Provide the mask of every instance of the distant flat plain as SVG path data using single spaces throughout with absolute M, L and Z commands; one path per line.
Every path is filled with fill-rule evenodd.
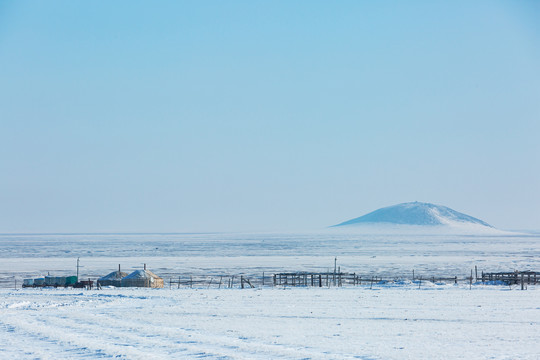
M 82 278 L 102 276 L 116 269 L 120 263 L 123 271 L 129 272 L 147 265 L 149 269 L 166 279 L 182 275 L 217 275 L 240 274 L 255 276 L 285 271 L 326 271 L 334 268 L 334 258 L 341 270 L 371 276 L 412 277 L 412 269 L 419 276 L 468 276 L 474 267 L 487 272 L 525 270 L 540 271 L 540 234 L 468 235 L 434 234 L 366 234 L 336 231 L 326 229 L 319 232 L 289 233 L 193 233 L 169 234 L 0 234 L 0 287 L 13 287 L 16 280 L 21 283 L 23 278 L 44 276 L 48 274 L 62 276 L 76 274 L 76 258 L 80 258 L 80 274 Z

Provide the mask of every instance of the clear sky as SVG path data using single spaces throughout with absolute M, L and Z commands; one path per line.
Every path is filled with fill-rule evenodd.
M 158 1 L 0 1 L 0 232 L 179 232 L 202 231 L 283 231 L 321 228 L 359 216 L 384 206 L 415 200 L 445 205 L 504 229 L 540 229 L 540 1 Z

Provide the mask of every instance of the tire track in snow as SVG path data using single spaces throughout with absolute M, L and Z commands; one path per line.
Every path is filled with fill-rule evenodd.
M 309 358 L 314 359 L 321 358 L 330 359 L 335 357 L 330 354 L 322 355 L 318 352 L 309 351 L 304 348 L 300 349 L 281 344 L 270 344 L 263 342 L 259 342 L 252 338 L 233 336 L 216 332 L 209 333 L 206 329 L 202 333 L 200 329 L 167 325 L 158 320 L 154 323 L 149 321 L 145 321 L 141 318 L 128 318 L 116 313 L 107 314 L 107 327 L 123 334 L 127 328 L 136 335 L 130 336 L 131 341 L 149 347 L 155 351 L 160 348 L 168 356 L 172 355 L 171 348 L 189 352 L 189 356 L 203 356 L 209 358 L 251 359 L 258 358 L 264 359 L 273 358 L 295 358 L 302 359 Z M 98 330 L 103 328 L 102 324 L 93 323 L 91 318 L 83 319 L 80 315 L 77 319 L 77 324 L 82 324 L 84 330 L 96 326 Z M 340 355 L 335 358 L 343 359 L 348 357 Z
M 3 347 L 9 347 L 10 351 L 10 358 L 25 359 L 37 359 L 50 360 L 65 358 L 66 353 L 69 353 L 69 358 L 97 358 L 104 357 L 88 348 L 60 342 L 55 339 L 48 337 L 47 334 L 30 325 L 35 324 L 31 321 L 27 324 L 21 325 L 18 320 L 6 321 L 5 316 L 0 322 L 0 328 L 5 329 L 0 336 L 1 343 L 0 350 L 0 358 L 9 358 L 2 356 Z M 16 349 L 17 354 L 14 358 L 13 349 Z
M 17 319 L 11 319 L 11 325 L 41 341 L 48 341 L 83 349 L 91 356 L 118 356 L 128 358 L 146 358 L 177 357 L 184 358 L 202 357 L 213 359 L 295 358 L 299 359 L 336 358 L 348 358 L 342 355 L 336 356 L 329 354 L 322 356 L 320 352 L 313 352 L 303 348 L 299 349 L 282 344 L 273 344 L 246 337 L 240 338 L 222 333 L 208 333 L 201 333 L 199 329 L 189 329 L 168 325 L 146 318 L 147 314 L 139 318 L 127 318 L 122 312 L 122 306 L 131 299 L 125 296 L 115 297 L 100 297 L 95 301 L 88 301 L 87 296 L 83 297 L 71 295 L 72 303 L 65 303 L 65 297 L 61 295 L 63 307 L 55 307 L 54 296 L 47 296 L 47 303 L 55 312 L 54 316 L 27 316 L 28 310 L 18 310 Z M 137 303 L 142 308 L 148 308 L 142 303 Z M 99 308 L 99 313 L 95 314 L 93 310 Z M 79 309 L 71 311 L 72 306 Z M 147 302 L 145 298 L 137 300 Z M 79 356 L 84 356 L 82 350 Z M 180 312 L 180 316 L 186 315 Z

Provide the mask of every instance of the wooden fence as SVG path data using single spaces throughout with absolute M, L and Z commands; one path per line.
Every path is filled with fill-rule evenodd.
M 193 288 L 237 288 L 272 287 L 331 287 L 354 286 L 367 286 L 371 287 L 375 284 L 383 284 L 402 283 L 410 280 L 419 287 L 428 282 L 435 283 L 456 284 L 460 283 L 469 285 L 494 283 L 498 281 L 511 285 L 522 284 L 522 289 L 525 284 L 536 285 L 540 279 L 537 272 L 530 271 L 502 273 L 481 273 L 481 277 L 475 272 L 471 271 L 471 276 L 465 277 L 419 276 L 415 276 L 413 271 L 413 277 L 399 276 L 363 275 L 338 271 L 340 272 L 285 272 L 259 276 L 249 275 L 226 275 L 209 277 L 205 276 L 186 276 L 170 279 L 169 284 L 170 288 L 188 287 Z
M 509 285 L 516 284 L 520 284 L 523 289 L 525 284 L 530 285 L 536 285 L 539 277 L 537 272 L 531 271 L 516 271 L 514 272 L 509 272 L 487 273 L 482 272 L 480 279 L 477 276 L 477 281 L 481 281 L 482 283 L 489 282 L 502 282 Z
M 420 276 L 412 271 L 412 277 L 401 274 L 371 275 L 343 272 L 340 269 L 334 272 L 330 271 L 324 272 L 281 272 L 269 274 L 262 273 L 262 276 L 253 274 L 229 274 L 219 275 L 191 274 L 176 276 L 168 273 L 170 289 L 183 287 L 194 288 L 243 288 L 284 287 L 332 287 L 355 286 L 367 286 L 371 288 L 375 285 L 413 283 L 419 287 L 426 284 L 426 282 L 452 284 L 465 283 L 472 288 L 472 284 L 494 284 L 521 285 L 522 290 L 529 285 L 535 285 L 539 283 L 540 273 L 535 271 L 491 272 L 478 272 L 475 267 L 470 276 L 464 277 Z M 14 288 L 20 287 L 16 279 L 12 278 Z M 6 287 L 10 286 L 6 281 Z

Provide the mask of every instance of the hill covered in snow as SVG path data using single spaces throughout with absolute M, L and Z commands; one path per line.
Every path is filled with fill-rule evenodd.
M 403 228 L 423 230 L 428 229 L 477 231 L 484 232 L 499 231 L 489 224 L 479 219 L 444 206 L 429 203 L 415 202 L 411 202 L 391 206 L 379 209 L 357 218 L 346 221 L 331 227 L 356 228 L 370 229 L 381 228 L 387 229 L 390 228 Z

